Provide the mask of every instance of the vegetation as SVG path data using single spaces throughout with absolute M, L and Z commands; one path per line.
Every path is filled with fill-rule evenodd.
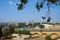
M 47 6 L 48 10 L 48 17 L 47 17 L 42 16 L 42 19 L 45 20 L 47 18 L 47 22 L 50 22 L 51 19 L 50 8 L 52 5 L 53 4 L 57 6 L 58 5 L 60 5 L 60 0 L 37 0 L 36 5 L 35 6 L 38 11 L 40 11 L 40 9 L 46 6 Z M 17 3 L 18 9 L 19 10 L 21 10 L 26 7 L 23 7 L 31 0 L 20 0 L 19 2 L 21 3 Z
M 33 26 L 35 27 L 36 26 L 40 26 L 42 24 L 38 23 L 34 23 Z
M 4 37 L 8 37 L 10 33 L 10 32 L 9 28 L 4 28 L 4 30 L 2 32 L 2 36 Z
M 41 28 L 41 34 L 42 32 L 42 28 L 44 28 L 44 25 L 40 25 L 39 27 Z
M 19 31 L 19 34 L 24 34 L 29 35 L 30 33 L 31 32 L 27 30 L 26 30 Z
M 30 31 L 26 30 L 17 30 L 13 33 L 20 34 L 20 35 L 23 34 L 30 35 Z
M 50 36 L 48 34 L 45 38 L 45 40 L 52 40 Z
M 36 4 L 35 8 L 36 7 L 39 12 L 40 10 L 40 9 L 44 7 L 45 1 L 47 4 L 46 5 L 47 7 L 51 7 L 51 4 L 60 5 L 60 0 L 38 0 L 40 1 L 37 0 Z M 22 10 L 24 8 L 24 4 L 25 5 L 30 1 L 26 0 L 20 0 L 21 4 L 17 3 L 18 9 L 18 10 Z
M 24 23 L 19 23 L 19 26 L 18 27 L 22 28 L 25 27 L 29 26 Z
M 9 26 L 10 32 L 10 34 L 14 33 L 16 26 L 11 25 Z
M 34 24 L 30 23 L 27 25 L 24 23 L 19 23 L 18 29 L 20 27 L 21 28 L 28 27 L 28 26 L 32 27 L 33 24 L 33 27 L 38 26 L 41 24 L 39 23 L 32 23 Z
M 0 29 L 0 39 L 2 36 L 2 28 L 3 26 L 1 24 Z
M 2 30 L 2 35 L 3 37 L 7 37 L 12 35 L 12 32 L 13 34 L 15 30 L 15 26 L 11 25 L 12 26 L 4 27 L 2 28 L 3 32 Z

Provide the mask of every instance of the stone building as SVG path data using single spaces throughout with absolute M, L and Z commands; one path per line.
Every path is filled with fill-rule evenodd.
M 40 40 L 40 37 L 30 37 L 28 38 L 24 38 L 24 40 Z

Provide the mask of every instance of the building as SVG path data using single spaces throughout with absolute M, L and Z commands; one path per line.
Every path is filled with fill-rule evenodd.
M 40 40 L 40 37 L 30 37 L 28 38 L 24 38 L 24 40 Z

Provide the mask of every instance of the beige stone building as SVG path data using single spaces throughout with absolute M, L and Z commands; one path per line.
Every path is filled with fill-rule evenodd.
M 30 37 L 28 38 L 24 38 L 24 40 L 40 40 L 40 37 Z

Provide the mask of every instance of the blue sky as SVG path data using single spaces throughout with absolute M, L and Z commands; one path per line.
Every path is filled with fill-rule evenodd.
M 35 22 L 43 22 L 42 18 L 40 17 L 45 16 L 46 16 L 47 11 L 47 7 L 42 8 L 40 11 L 39 13 L 35 7 L 35 3 L 38 1 L 34 0 L 29 0 L 28 4 L 26 4 L 24 9 L 20 11 L 18 10 L 17 9 L 16 3 L 20 1 L 18 0 L 0 0 L 0 22 L 26 22 L 30 20 L 30 21 L 33 20 Z M 51 6 L 50 10 L 51 8 L 51 15 L 52 19 L 51 22 L 60 22 L 60 7 L 59 6 L 53 7 L 55 6 Z M 45 4 L 45 6 L 46 6 L 46 5 Z M 46 20 L 45 19 L 45 21 L 46 21 Z

